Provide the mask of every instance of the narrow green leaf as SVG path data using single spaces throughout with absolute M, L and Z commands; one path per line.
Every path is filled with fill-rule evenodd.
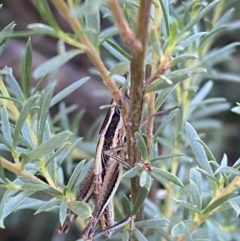
M 47 0 L 43 0 L 39 1 L 40 0 L 34 0 L 34 3 L 40 14 L 45 21 L 51 26 L 56 30 L 54 31 L 60 31 L 60 28 L 54 17 L 50 8 Z
M 123 174 L 122 178 L 132 178 L 136 176 L 141 172 L 142 168 L 141 166 L 136 166 L 127 171 Z
M 165 229 L 157 228 L 155 230 L 156 234 L 160 234 L 161 237 L 165 238 L 166 241 L 172 241 L 172 239 L 169 234 L 165 231 L 163 230 Z
M 186 226 L 183 226 L 183 234 L 185 238 L 186 241 L 194 241 L 191 235 L 189 230 L 188 230 Z
M 32 192 L 30 191 L 23 191 L 16 195 L 11 197 L 11 199 L 10 197 L 5 205 L 4 210 L 4 217 L 6 217 L 11 214 L 11 213 L 15 211 L 15 210 L 26 198 L 32 194 Z
M 122 237 L 122 241 L 129 241 L 130 236 L 128 230 L 123 230 Z
M 150 29 L 149 36 L 149 41 L 148 39 L 149 44 L 152 48 L 152 52 L 153 52 L 158 56 L 158 60 L 161 60 L 163 54 L 162 51 L 160 44 L 159 37 L 158 37 L 156 32 L 155 29 Z
M 48 186 L 40 183 L 25 183 L 22 185 L 22 189 L 25 190 L 32 192 L 42 191 L 48 189 Z
M 86 14 L 92 15 L 97 12 L 99 12 L 99 10 L 102 4 L 102 1 L 97 2 L 94 0 L 88 0 L 90 1 L 82 2 L 80 6 L 75 7 L 71 12 L 72 15 L 79 18 L 82 17 L 86 16 Z
M 236 213 L 236 217 L 237 219 L 240 213 L 240 208 L 238 204 L 233 200 L 229 199 L 231 200 L 228 200 L 228 201 Z
M 170 26 L 171 26 L 170 30 L 171 34 L 169 36 L 169 43 L 168 45 L 171 50 L 176 44 L 177 42 L 177 35 L 179 26 L 178 25 L 177 20 L 176 22 L 174 18 L 173 20 Z
M 196 167 L 196 170 L 203 174 L 207 177 L 211 179 L 212 180 L 217 183 L 218 181 L 218 179 L 214 177 L 214 176 L 210 174 L 206 171 L 198 167 Z
M 240 106 L 238 106 L 231 108 L 231 111 L 237 114 L 240 114 Z
M 0 208 L 0 228 L 4 228 L 3 229 L 5 228 L 4 223 L 4 218 L 5 218 L 4 214 L 5 206 L 7 202 L 9 196 L 10 190 L 6 190 L 1 199 Z
M 190 44 L 194 42 L 198 39 L 202 37 L 203 36 L 209 34 L 206 32 L 199 32 L 195 34 L 190 36 L 190 37 L 182 41 L 179 45 L 179 47 L 183 48 L 183 49 L 185 48 Z
M 139 183 L 140 187 L 144 187 L 145 186 L 148 179 L 148 175 L 147 171 L 143 170 L 142 171 L 140 177 Z
M 66 149 L 68 149 L 66 148 L 72 144 L 68 142 L 67 142 L 64 144 L 51 154 L 50 153 L 50 157 L 49 160 L 46 156 L 45 160 L 46 160 L 45 166 L 47 166 L 48 168 L 49 164 L 51 164 L 53 161 L 55 164 L 55 161 L 56 163 L 55 158 L 59 156 L 61 152 L 62 152 Z M 54 166 L 56 165 L 52 165 L 55 167 L 54 169 L 54 171 L 56 167 Z
M 210 159 L 210 160 L 214 160 L 212 161 L 216 162 L 216 160 L 213 154 L 206 144 L 206 142 L 205 144 L 202 140 L 198 139 L 197 141 L 201 144 L 206 152 Z
M 34 181 L 32 181 L 28 179 L 20 177 L 19 179 L 24 183 L 21 185 L 23 190 L 34 192 L 39 191 L 43 191 L 52 195 L 56 196 L 54 195 L 62 196 L 62 193 L 58 190 L 47 185 L 48 184 L 44 184 Z
M 99 3 L 99 4 L 94 0 L 90 0 L 86 2 L 83 2 L 87 5 L 91 6 L 92 7 L 88 7 L 87 11 L 84 11 L 85 27 L 86 29 L 90 29 L 93 30 L 92 33 L 87 33 L 88 37 L 93 45 L 93 46 L 98 47 L 99 43 L 98 45 L 99 38 L 98 37 L 100 30 L 100 13 L 99 8 L 101 4 L 101 0 Z M 82 4 L 80 8 L 81 10 L 82 8 Z M 79 15 L 78 16 L 79 18 Z
M 123 209 L 122 200 L 118 199 L 114 199 L 114 216 L 115 220 L 120 220 L 125 219 L 123 218 L 127 215 L 125 215 L 125 211 Z
M 51 199 L 50 200 L 45 202 L 44 204 L 40 206 L 34 214 L 35 215 L 42 212 L 46 211 L 50 211 L 51 209 L 55 209 L 57 206 L 58 208 L 61 202 L 61 200 L 56 198 L 53 198 Z
M 36 33 L 38 35 L 45 35 L 54 36 L 52 37 L 56 36 L 56 32 L 53 28 L 48 25 L 40 23 L 31 23 L 33 24 L 29 24 L 28 23 L 27 28 L 33 30 L 33 33 Z
M 7 143 L 8 142 L 11 146 L 13 142 L 12 137 L 11 131 L 10 124 L 9 120 L 8 115 L 7 109 L 5 105 L 3 105 L 2 110 L 1 116 L 2 124 L 2 130 L 1 128 L 4 137 Z
M 32 95 L 35 95 L 39 89 L 39 88 L 46 79 L 47 79 L 47 75 L 43 77 L 39 80 L 38 81 L 38 82 L 33 91 L 32 90 Z
M 51 107 L 53 106 L 59 102 L 67 96 L 69 95 L 82 85 L 90 78 L 88 77 L 84 77 L 86 78 L 83 78 L 77 81 L 70 85 L 66 88 L 61 91 L 56 95 L 52 98 L 50 106 Z
M 209 35 L 205 35 L 201 40 L 200 44 L 198 48 L 201 49 L 207 44 L 210 43 L 225 30 L 226 30 L 227 26 L 228 25 L 223 26 L 222 24 L 220 27 L 216 29 L 212 29 L 208 34 Z
M 27 117 L 30 113 L 30 111 L 33 106 L 35 102 L 38 97 L 39 96 L 31 96 L 24 105 L 21 111 L 18 119 L 16 123 L 15 128 L 13 135 L 13 146 L 16 146 L 19 136 L 21 132 L 22 127 L 24 123 L 25 122 Z
M 23 93 L 26 99 L 29 97 L 29 92 L 31 76 L 32 68 L 32 50 L 31 41 L 29 37 L 25 51 L 21 59 L 21 81 Z
M 188 68 L 184 69 L 176 70 L 165 76 L 166 77 L 171 80 L 172 84 L 173 85 L 179 83 L 192 76 L 193 75 L 201 73 L 207 72 L 205 68 L 200 68 L 195 67 L 191 68 Z M 146 92 L 147 93 L 154 91 L 156 91 L 169 87 L 169 84 L 166 82 L 162 80 L 164 80 L 163 76 L 160 75 L 158 80 L 155 81 L 147 87 Z
M 181 206 L 191 211 L 196 212 L 199 214 L 202 212 L 197 208 L 197 206 L 190 203 L 186 201 L 182 200 L 178 200 L 174 198 L 173 198 L 175 201 L 176 202 Z
M 82 139 L 83 138 L 80 138 L 76 140 L 75 141 L 70 147 L 62 156 L 58 161 L 59 165 L 65 160 L 67 159 L 67 158 L 71 153 L 77 146 Z M 89 161 L 88 162 L 89 164 Z
M 17 81 L 13 75 L 11 74 L 13 73 L 8 73 L 10 74 L 6 74 L 6 82 L 10 88 L 15 97 L 20 101 L 24 102 L 24 96 L 20 87 Z M 11 68 L 6 67 L 3 69 L 10 69 L 11 71 Z
M 36 198 L 27 197 L 27 198 L 23 200 L 23 201 L 15 210 L 15 212 L 19 210 L 24 210 L 28 209 L 37 210 L 42 204 L 43 206 L 44 201 L 36 199 Z
M 65 200 L 62 200 L 60 206 L 59 218 L 61 225 L 63 224 L 67 216 L 67 205 Z
M 83 219 L 85 219 L 91 217 L 92 213 L 90 206 L 84 202 L 80 201 L 72 201 L 68 206 L 72 211 Z
M 8 143 L 2 134 L 0 134 L 0 143 L 4 145 L 5 146 L 7 150 L 11 151 L 12 150 L 12 146 Z
M 141 221 L 139 221 L 135 223 L 135 227 L 140 228 L 157 228 L 164 227 L 169 225 L 169 220 L 162 218 L 154 218 L 156 219 L 152 219 Z
M 183 63 L 189 60 L 194 60 L 198 58 L 199 57 L 195 54 L 183 54 L 178 56 L 177 56 L 170 61 L 170 67 L 173 67 L 177 65 L 178 64 Z
M 147 178 L 147 179 L 145 183 L 145 186 L 144 186 L 148 191 L 149 192 L 151 188 L 153 179 L 152 178 L 148 173 Z
M 57 134 L 47 141 L 43 143 L 35 149 L 26 154 L 23 159 L 22 164 L 23 166 L 27 163 L 31 161 L 35 160 L 51 152 L 62 145 L 67 141 L 69 140 L 69 139 L 72 135 L 69 131 L 65 131 Z
M 169 24 L 169 20 L 170 16 L 169 11 L 169 5 L 168 1 L 164 1 L 166 0 L 162 1 L 158 1 L 160 2 L 163 13 L 163 28 L 164 32 L 163 30 L 165 36 L 168 37 L 169 37 L 170 33 Z
M 7 183 L 5 184 L 9 183 L 8 179 L 5 177 L 4 168 L 3 170 L 2 161 L 0 157 L 0 180 L 4 182 L 2 183 Z
M 156 156 L 155 158 L 150 160 L 150 162 L 151 162 L 167 159 L 172 159 L 172 158 L 184 156 L 184 154 L 182 153 L 168 153 L 170 154 L 165 154 L 160 156 Z
M 137 240 L 140 241 L 148 241 L 142 233 L 135 227 L 133 230 L 133 233 Z
M 56 147 L 56 151 L 54 149 L 48 153 L 44 155 L 43 154 L 43 159 L 45 162 L 45 166 L 47 166 L 47 169 L 50 177 L 52 178 L 53 182 L 56 182 L 57 175 L 56 171 L 57 167 L 56 159 L 55 161 L 54 154 L 55 156 L 57 151 L 58 152 L 61 149 L 67 146 L 68 143 L 66 141 L 65 143 L 57 148 Z M 44 143 L 48 141 L 51 137 L 51 132 L 50 127 L 48 121 L 46 121 L 45 126 L 43 132 L 42 144 L 44 141 Z
M 202 199 L 199 192 L 197 185 L 191 180 L 189 180 L 190 182 L 190 186 L 189 190 L 190 198 L 191 203 L 195 206 L 200 210 L 201 210 L 202 206 Z
M 214 25 L 213 29 L 215 29 L 225 24 L 229 25 L 232 24 L 228 22 L 232 21 L 233 17 L 234 17 L 235 9 L 233 6 L 235 0 L 234 0 L 230 2 L 224 6 L 227 7 L 224 12 L 223 11 L 220 17 L 219 15 L 219 18 L 215 25 Z M 229 8 L 228 10 L 229 6 L 231 6 L 230 10 Z
M 47 117 L 49 113 L 49 110 L 52 97 L 55 85 L 54 87 L 54 85 L 49 88 L 48 88 L 42 97 L 41 100 L 39 115 L 38 120 L 39 118 L 38 125 L 37 136 L 38 140 L 38 144 L 41 144 L 43 140 L 43 137 L 46 123 Z
M 51 72 L 57 69 L 74 57 L 79 54 L 83 53 L 83 51 L 73 49 L 75 50 L 69 50 L 69 51 L 56 56 L 48 60 L 36 68 L 33 73 L 34 78 L 39 79 L 37 78 L 41 78 L 45 76 Z
M 107 40 L 102 43 L 103 47 L 107 50 L 114 56 L 120 60 L 120 61 L 125 62 L 130 60 L 130 58 L 129 54 L 125 51 L 112 41 L 111 40 Z
M 214 175 L 218 174 L 219 173 L 226 174 L 230 174 L 240 176 L 240 171 L 237 170 L 231 167 L 227 166 L 222 166 L 224 167 L 220 167 L 215 171 Z
M 128 65 L 130 65 L 129 61 L 125 62 L 121 62 L 115 65 L 112 70 L 111 70 L 109 75 L 111 76 L 116 74 L 120 75 L 124 75 L 127 71 L 129 71 L 130 66 Z
M 191 168 L 190 173 L 190 180 L 192 180 L 194 182 L 198 189 L 198 191 L 200 195 L 201 197 L 202 195 L 202 188 L 201 190 L 202 184 L 202 177 L 199 171 L 196 170 L 196 168 Z
M 117 27 L 113 26 L 111 26 L 107 28 L 102 30 L 102 31 L 99 36 L 101 42 L 102 42 L 118 34 L 118 30 Z
M 188 78 L 195 74 L 201 73 L 205 73 L 208 71 L 204 68 L 197 68 L 193 67 L 195 68 L 187 68 L 174 71 L 167 75 L 166 76 L 175 84 L 180 82 L 186 79 L 187 78 Z
M 145 187 L 141 188 L 140 189 L 138 193 L 137 199 L 136 202 L 135 202 L 132 210 L 132 214 L 133 216 L 136 215 L 139 210 L 143 204 L 149 192 L 151 187 L 152 181 L 151 177 L 148 174 L 148 181 L 147 179 Z
M 172 91 L 177 87 L 177 85 L 173 85 L 158 92 L 158 95 L 155 102 L 155 106 L 154 107 L 155 111 L 159 111 L 158 110 L 163 104 Z
M 137 132 L 135 133 L 135 137 L 137 140 L 137 144 L 139 151 L 140 149 L 140 153 L 142 156 L 144 161 L 147 160 L 148 160 L 148 155 L 147 146 L 145 141 L 142 135 L 140 134 L 142 133 Z
M 191 106 L 194 105 L 198 104 L 199 103 L 205 99 L 211 91 L 213 87 L 213 81 L 209 81 L 205 83 L 197 93 L 191 101 Z
M 200 102 L 197 104 L 195 105 L 198 106 L 203 106 L 209 104 L 213 104 L 222 102 L 226 102 L 226 98 L 220 98 L 222 97 L 218 98 L 209 98 Z
M 188 230 L 192 230 L 192 228 L 196 227 L 197 223 L 192 220 L 189 219 L 182 221 L 174 225 L 171 231 L 171 234 L 176 237 L 181 236 L 179 235 L 184 235 L 187 229 Z
M 172 120 L 175 117 L 176 113 L 180 110 L 176 109 L 172 111 L 163 119 L 163 120 L 161 124 L 158 128 L 154 134 L 154 139 L 155 139 L 160 135 L 163 130 Z
M 239 169 L 240 165 L 240 158 L 238 158 L 236 162 L 233 164 L 233 168 L 238 169 Z
M 80 162 L 79 163 L 74 170 L 68 182 L 67 187 L 69 191 L 73 189 L 72 188 L 78 177 L 81 171 L 84 164 L 85 164 L 85 160 L 83 160 Z
M 123 195 L 122 200 L 121 198 L 122 202 L 122 203 L 124 210 L 127 215 L 131 215 L 131 204 L 129 200 L 126 195 Z
M 1 31 L 0 36 L 0 55 L 1 55 L 6 45 L 8 38 L 9 37 L 3 37 L 4 34 L 10 34 L 12 33 L 14 28 L 16 24 L 15 25 L 13 21 L 12 23 L 9 24 Z
M 206 154 L 202 145 L 198 142 L 199 138 L 196 131 L 194 129 L 190 123 L 186 123 L 186 132 L 190 142 L 190 145 L 195 156 L 199 166 L 211 176 L 213 176 L 213 173 L 210 165 L 207 158 Z M 217 188 L 216 187 L 216 183 L 214 182 L 210 179 L 208 179 L 213 189 Z
M 232 193 L 228 194 L 224 196 L 221 197 L 208 205 L 202 212 L 202 214 L 208 214 L 206 213 L 211 212 L 211 213 L 215 210 L 213 209 L 218 209 L 219 207 L 220 206 L 229 200 L 230 200 L 230 199 L 234 194 L 235 196 L 235 193 Z
M 96 33 L 92 36 L 89 36 L 92 44 L 95 46 L 97 46 L 96 42 L 96 38 L 98 41 L 98 35 L 100 31 L 100 17 L 99 12 L 98 10 L 93 13 L 90 13 L 90 11 L 87 11 L 85 15 L 85 19 L 86 29 L 90 29 L 94 31 Z M 95 39 L 91 38 L 94 37 L 95 37 Z M 94 0 L 94 4 L 96 3 Z M 88 14 L 89 13 L 91 14 Z
M 157 157 L 158 153 L 158 146 L 157 142 L 156 142 L 152 144 L 149 149 L 149 161 L 152 162 L 150 161 Z
M 207 218 L 205 222 L 206 222 L 207 225 L 209 225 L 210 223 L 211 227 L 212 228 L 213 228 L 217 231 L 223 231 L 223 228 L 221 224 L 217 221 L 211 218 Z M 219 221 L 221 221 L 220 219 Z
M 240 196 L 239 196 L 232 198 L 228 200 L 228 201 L 224 203 L 220 206 L 219 206 L 217 210 L 220 211 L 230 209 L 232 208 L 231 203 L 230 205 L 229 200 L 233 201 L 238 205 L 240 206 Z
M 169 181 L 170 181 L 182 187 L 184 187 L 183 183 L 179 180 L 176 176 L 169 172 L 156 167 L 153 167 L 153 170 L 149 173 L 153 172 L 160 175 Z
M 73 119 L 71 123 L 70 129 L 76 137 L 79 133 L 79 127 L 80 129 L 82 119 L 85 113 L 85 110 L 80 110 L 80 112 L 78 112 L 78 114 L 74 117 L 74 121 Z
M 212 2 L 208 5 L 193 18 L 191 20 L 188 24 L 184 27 L 179 35 L 187 31 L 191 30 L 193 26 L 197 23 L 212 9 L 221 1 L 218 0 L 216 0 Z
M 0 94 L 0 99 L 4 99 L 9 100 L 21 105 L 23 104 L 23 102 L 18 100 L 19 99 L 14 98 L 1 95 Z
M 235 49 L 235 47 L 239 46 L 240 43 L 239 42 L 235 42 L 230 44 L 229 44 L 217 50 L 213 51 L 206 55 L 202 63 L 202 65 L 210 64 L 212 66 L 217 63 L 225 59 L 229 58 L 230 54 L 232 54 Z
M 0 70 L 0 74 L 3 75 L 12 75 L 12 68 L 8 67 L 5 66 L 4 68 Z
M 225 81 L 229 81 L 233 82 L 238 83 L 240 82 L 240 75 L 238 74 L 226 72 L 214 71 L 214 72 L 206 74 L 206 78 L 217 80 L 219 81 L 220 80 Z

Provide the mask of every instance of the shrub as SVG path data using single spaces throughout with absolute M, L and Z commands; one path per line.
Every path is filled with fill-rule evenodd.
M 0 145 L 1 151 L 0 174 L 1 186 L 4 191 L 0 206 L 0 226 L 4 229 L 4 219 L 13 212 L 21 209 L 32 208 L 38 213 L 58 209 L 61 224 L 65 220 L 68 207 L 79 215 L 78 223 L 81 228 L 85 225 L 83 220 L 91 216 L 91 208 L 87 203 L 74 201 L 76 190 L 91 162 L 82 160 L 75 167 L 73 150 L 87 151 L 82 138 L 77 137 L 77 128 L 76 121 L 70 130 L 63 131 L 55 123 L 61 118 L 70 126 L 67 109 L 54 119 L 49 117 L 49 109 L 87 81 L 86 77 L 69 86 L 53 97 L 54 84 L 50 84 L 42 90 L 38 88 L 48 74 L 57 69 L 76 55 L 85 53 L 93 63 L 116 103 L 121 104 L 123 93 L 129 88 L 129 105 L 122 105 L 123 117 L 126 125 L 128 154 L 126 162 L 132 167 L 125 172 L 119 192 L 114 197 L 116 220 L 120 220 L 126 216 L 136 215 L 133 226 L 126 225 L 121 238 L 119 229 L 115 237 L 126 241 L 130 237 L 135 240 L 225 240 L 237 239 L 239 224 L 238 219 L 240 198 L 236 195 L 240 184 L 239 159 L 232 166 L 228 166 L 228 159 L 225 154 L 221 160 L 217 160 L 206 144 L 197 133 L 221 128 L 217 119 L 211 118 L 211 114 L 226 111 L 229 107 L 224 98 L 207 98 L 213 86 L 211 78 L 223 75 L 230 82 L 234 75 L 216 70 L 216 64 L 228 60 L 238 43 L 232 43 L 221 48 L 211 48 L 216 38 L 225 31 L 231 18 L 232 10 L 227 8 L 227 1 L 222 0 L 208 1 L 186 1 L 178 5 L 171 1 L 153 1 L 148 0 L 136 1 L 86 1 L 80 4 L 76 1 L 51 0 L 54 6 L 72 28 L 72 33 L 65 32 L 61 29 L 46 0 L 35 1 L 35 6 L 47 24 L 31 24 L 27 32 L 13 32 L 14 24 L 9 24 L 1 33 L 1 51 L 3 51 L 7 38 L 19 36 L 48 35 L 58 39 L 61 47 L 59 54 L 46 62 L 33 71 L 33 76 L 40 81 L 36 88 L 29 87 L 32 74 L 31 60 L 32 56 L 30 39 L 21 62 L 21 88 L 12 74 L 11 68 L 6 67 L 0 71 L 1 111 L 1 126 Z M 103 49 L 114 57 L 109 61 L 112 67 L 109 71 L 103 61 L 99 52 Z M 168 107 L 178 106 L 161 119 L 157 112 L 162 106 Z M 100 28 L 101 17 L 106 18 L 113 24 L 104 30 Z M 37 192 L 48 193 L 49 200 L 45 201 L 33 195 Z M 63 173 L 72 171 L 66 186 Z M 73 49 L 66 51 L 63 44 L 72 45 Z M 118 34 L 122 39 L 125 46 L 118 43 Z

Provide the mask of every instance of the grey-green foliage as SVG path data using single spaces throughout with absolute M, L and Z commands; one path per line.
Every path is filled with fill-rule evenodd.
M 47 193 L 53 197 L 63 198 L 62 187 L 63 182 L 62 175 L 62 169 L 60 165 L 62 162 L 62 156 L 70 151 L 79 144 L 79 139 L 74 138 L 72 133 L 68 130 L 55 133 L 52 131 L 53 127 L 50 120 L 49 113 L 49 109 L 86 82 L 87 78 L 81 79 L 60 92 L 57 95 L 53 96 L 54 85 L 47 87 L 43 90 L 39 91 L 30 87 L 31 71 L 31 60 L 32 58 L 31 43 L 29 39 L 21 63 L 21 88 L 12 73 L 12 69 L 8 67 L 0 70 L 1 113 L 0 130 L 1 141 L 0 146 L 1 157 L 0 176 L 1 188 L 6 191 L 1 199 L 0 210 L 0 220 L 1 228 L 4 228 L 4 219 L 13 212 L 21 208 L 22 203 L 32 203 L 36 205 L 28 205 L 36 209 L 38 213 L 46 210 L 45 206 L 50 203 L 49 210 L 53 207 L 53 203 L 49 201 L 46 202 L 29 197 L 36 192 L 42 191 Z M 60 218 L 62 222 L 66 214 L 66 201 L 54 203 L 55 207 L 60 208 Z M 78 208 L 78 212 L 87 218 L 90 214 L 90 208 L 84 204 Z M 34 175 L 36 173 L 46 178 L 46 183 Z M 5 168 L 14 174 L 10 176 L 6 173 Z M 77 178 L 70 183 L 72 187 Z M 58 67 L 62 64 L 60 60 Z
M 180 107 L 161 119 L 156 116 L 154 133 L 151 146 L 147 146 L 145 123 L 135 135 L 143 162 L 126 171 L 122 180 L 123 186 L 115 198 L 116 219 L 121 219 L 127 215 L 135 215 L 144 204 L 146 220 L 136 222 L 132 234 L 138 240 L 233 240 L 239 233 L 239 223 L 237 218 L 240 212 L 240 200 L 235 193 L 239 186 L 239 159 L 232 167 L 228 166 L 227 155 L 219 161 L 197 133 L 207 130 L 215 130 L 223 124 L 211 115 L 230 109 L 224 98 L 207 98 L 214 85 L 213 79 L 238 82 L 240 78 L 238 75 L 216 70 L 216 65 L 229 59 L 238 43 L 233 43 L 223 47 L 212 47 L 216 38 L 225 31 L 231 20 L 233 10 L 221 7 L 227 2 L 223 0 L 207 1 L 184 1 L 177 6 L 174 1 L 162 0 L 155 3 L 162 9 L 161 36 L 157 36 L 157 31 L 150 29 L 148 41 L 146 61 L 153 69 L 168 58 L 169 66 L 165 72 L 160 74 L 157 79 L 146 88 L 146 93 L 157 93 L 154 107 L 155 113 L 164 103 Z M 77 136 L 79 126 L 77 122 L 82 116 L 81 112 L 71 126 L 66 115 L 76 107 L 67 107 L 61 102 L 58 114 L 51 120 L 48 114 L 48 109 L 85 82 L 86 78 L 80 80 L 53 97 L 54 85 L 40 92 L 36 86 L 30 95 L 29 83 L 31 67 L 31 46 L 29 41 L 21 65 L 22 91 L 8 67 L 0 71 L 5 80 L 4 85 L 10 93 L 9 97 L 1 88 L 1 119 L 0 148 L 12 155 L 20 171 L 28 171 L 30 175 L 23 178 L 16 175 L 16 179 L 10 179 L 5 175 L 4 164 L 0 165 L 1 187 L 6 189 L 0 204 L 0 226 L 4 227 L 4 218 L 12 212 L 26 207 L 26 202 L 38 213 L 58 208 L 60 223 L 64 221 L 68 207 L 85 218 L 90 216 L 90 208 L 84 203 L 75 202 L 72 190 L 76 189 L 75 183 L 79 183 L 78 174 L 86 173 L 92 162 L 82 162 L 74 169 L 72 165 L 65 165 L 65 171 L 70 176 L 66 188 L 64 185 L 62 163 L 71 159 L 70 153 L 79 147 L 87 153 L 93 146 L 93 142 L 83 143 Z M 84 52 L 86 47 L 77 41 L 80 35 L 85 34 L 97 52 L 102 48 L 115 60 L 109 61 L 111 67 L 110 76 L 125 88 L 129 85 L 128 79 L 122 76 L 130 68 L 131 56 L 117 41 L 118 30 L 113 25 L 106 29 L 100 30 L 100 15 L 113 22 L 113 15 L 104 1 L 85 1 L 75 7 L 71 12 L 72 16 L 77 16 L 84 28 L 81 32 L 73 34 L 65 33 L 57 22 L 46 0 L 35 1 L 35 6 L 47 24 L 31 24 L 27 32 L 12 32 L 13 24 L 1 32 L 1 52 L 7 37 L 38 35 L 49 35 L 59 39 L 59 54 L 38 67 L 33 73 L 36 78 L 42 78 L 39 83 L 44 81 L 45 76 L 65 63 L 75 56 Z M 139 6 L 137 1 L 127 1 L 123 2 L 123 13 L 130 27 L 135 29 L 137 20 L 136 16 Z M 136 203 L 132 204 L 129 198 L 123 194 L 129 192 L 129 179 L 139 175 L 140 187 Z M 42 191 L 52 195 L 51 199 L 45 202 L 30 197 L 34 191 Z M 161 183 L 164 189 L 158 187 L 154 189 L 157 195 L 148 199 L 153 180 Z M 47 183 L 40 182 L 31 176 L 38 172 L 47 179 Z M 115 240 L 127 240 L 131 233 L 126 225 L 121 238 Z M 73 139 L 69 131 L 53 133 L 60 128 L 67 129 L 72 128 L 74 135 Z M 65 52 L 64 43 L 71 44 L 76 48 Z M 232 109 L 239 114 L 239 106 Z M 89 135 L 97 129 L 94 125 Z M 146 115 L 146 107 L 142 115 Z M 165 153 L 159 153 L 162 148 Z M 146 230 L 152 228 L 152 233 Z

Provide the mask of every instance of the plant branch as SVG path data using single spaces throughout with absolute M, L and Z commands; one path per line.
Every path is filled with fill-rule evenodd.
M 127 140 L 129 161 L 131 166 L 133 166 L 139 161 L 141 157 L 136 144 L 136 140 L 134 134 L 138 131 L 141 124 L 141 117 L 143 102 L 144 95 L 143 91 L 143 85 L 145 74 L 145 58 L 146 46 L 148 35 L 148 29 L 150 16 L 151 0 L 140 0 L 140 7 L 138 16 L 136 36 L 137 40 L 141 42 L 142 48 L 137 50 L 132 56 L 132 59 L 130 67 L 131 73 L 130 101 L 129 106 L 129 116 L 126 124 L 127 134 Z M 137 200 L 137 196 L 139 191 L 139 181 L 137 177 L 131 179 L 131 191 L 133 203 Z M 136 221 L 142 220 L 143 213 L 141 210 L 136 217 Z
M 80 43 L 84 45 L 86 49 L 86 53 L 87 55 L 90 59 L 93 64 L 99 72 L 102 78 L 105 85 L 107 86 L 111 93 L 113 98 L 118 104 L 122 97 L 122 94 L 118 88 L 115 83 L 109 76 L 108 70 L 106 68 L 100 57 L 99 53 L 94 47 L 84 32 L 78 36 Z M 71 11 L 71 10 L 66 3 L 62 0 L 52 0 L 52 2 L 65 19 L 69 24 L 74 32 L 76 33 L 80 33 L 83 29 L 82 25 L 81 24 L 76 17 L 72 16 Z
M 119 8 L 118 0 L 108 0 L 108 3 L 109 7 L 111 10 L 115 19 L 115 23 L 119 31 L 119 33 L 122 39 L 126 44 L 131 53 L 134 54 L 135 51 L 142 48 L 141 42 L 137 40 L 135 34 L 132 30 L 128 24 L 122 12 L 120 6 Z
M 13 173 L 14 173 L 18 176 L 21 176 L 29 179 L 46 185 L 46 183 L 41 180 L 33 175 L 29 172 L 26 170 L 21 170 L 19 166 L 16 164 L 9 161 L 2 157 L 1 156 L 0 160 L 2 164 L 3 168 L 7 169 L 8 170 Z
M 227 195 L 231 194 L 232 193 L 238 188 L 239 188 L 240 184 L 240 177 L 238 176 L 237 175 L 225 189 L 220 193 L 212 198 L 213 199 L 209 202 L 208 206 L 220 199 Z M 201 215 L 195 216 L 198 218 L 193 221 L 196 221 L 197 225 L 191 228 L 189 232 L 192 234 L 208 217 L 215 213 L 219 211 L 219 208 L 221 208 L 221 205 L 215 208 L 203 215 Z M 183 235 L 179 237 L 178 241 L 184 241 L 186 240 L 184 235 Z
M 159 77 L 159 75 L 163 74 L 167 69 L 169 69 L 170 66 L 169 57 L 167 54 L 166 56 L 164 56 L 156 71 L 148 78 L 144 84 L 143 89 L 144 92 L 149 84 L 150 84 Z M 173 83 L 168 83 L 171 84 Z

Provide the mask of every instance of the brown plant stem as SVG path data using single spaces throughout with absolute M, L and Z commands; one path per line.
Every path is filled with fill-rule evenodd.
M 94 47 L 86 35 L 86 34 L 83 33 L 78 36 L 80 43 L 84 45 L 87 56 L 88 56 L 93 64 L 99 72 L 102 78 L 105 85 L 107 86 L 111 93 L 113 98 L 118 104 L 122 97 L 122 95 L 121 91 L 118 88 L 115 83 L 109 76 L 108 70 L 106 68 L 100 57 L 99 53 Z M 71 10 L 66 3 L 62 0 L 52 0 L 52 2 L 65 19 L 71 27 L 74 32 L 76 33 L 80 33 L 83 29 L 83 28 L 77 18 L 71 15 Z
M 152 118 L 148 118 L 147 121 L 146 130 L 147 142 L 148 152 L 151 146 L 152 146 L 153 138 L 153 132 L 154 116 L 152 116 Z M 148 114 L 149 116 L 153 115 L 154 111 L 155 97 L 155 93 L 151 93 L 149 97 L 147 108 Z
M 143 102 L 144 93 L 143 92 L 143 86 L 145 74 L 145 56 L 146 46 L 148 35 L 148 30 L 150 14 L 151 0 L 141 0 L 137 23 L 136 37 L 138 41 L 140 41 L 142 48 L 138 49 L 132 56 L 132 59 L 130 67 L 131 73 L 130 101 L 129 108 L 129 115 L 128 120 L 126 124 L 127 134 L 128 155 L 129 157 L 130 165 L 133 166 L 140 160 L 140 154 L 137 147 L 136 143 L 135 134 L 138 131 L 141 124 L 141 117 Z M 131 179 L 131 191 L 133 203 L 135 203 L 137 199 L 139 188 L 139 178 L 136 177 Z M 136 216 L 136 221 L 143 220 L 143 210 L 142 208 Z
M 143 89 L 144 92 L 149 84 L 150 85 L 154 80 L 155 80 L 168 69 L 169 69 L 170 65 L 169 56 L 167 55 L 163 57 L 160 64 L 159 65 L 156 71 L 148 78 L 144 84 Z M 169 84 L 171 84 L 170 82 Z
M 128 48 L 132 54 L 139 49 L 143 48 L 142 47 L 140 41 L 137 40 L 135 34 L 129 26 L 122 12 L 120 6 L 119 8 L 118 0 L 108 0 L 108 3 L 109 7 L 111 10 L 115 19 L 115 24 L 117 27 L 119 31 L 119 33 L 122 39 L 126 44 L 128 47 Z

